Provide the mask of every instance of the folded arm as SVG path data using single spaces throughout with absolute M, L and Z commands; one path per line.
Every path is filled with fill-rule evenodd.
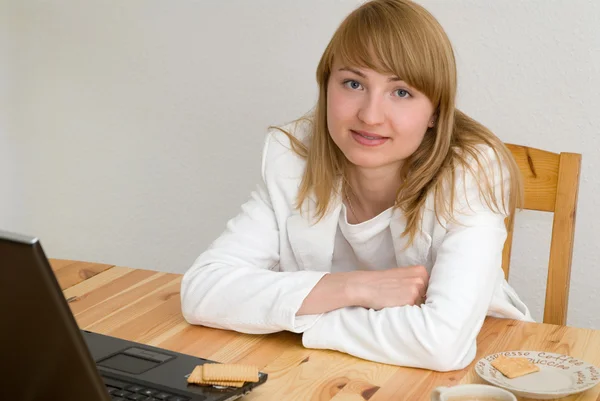
M 502 247 L 495 244 L 502 244 L 506 234 L 500 219 L 489 216 L 488 221 L 478 227 L 456 228 L 448 234 L 438 252 L 438 257 L 430 278 L 426 303 L 420 306 L 405 306 L 376 310 L 357 307 L 340 309 L 327 313 L 312 327 L 303 333 L 303 342 L 306 347 L 334 349 L 366 359 L 391 364 L 445 371 L 462 368 L 471 362 L 475 354 L 476 337 L 483 323 L 498 278 Z

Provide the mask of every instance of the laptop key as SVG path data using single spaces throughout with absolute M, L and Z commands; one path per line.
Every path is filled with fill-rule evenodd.
M 132 394 L 133 393 L 123 390 L 117 390 L 119 391 L 114 391 L 111 395 L 119 397 L 126 397 Z
M 174 396 L 171 397 L 167 400 L 170 401 L 189 401 L 190 399 L 186 397 Z
M 111 397 L 111 401 L 127 401 L 126 399 L 119 397 Z
M 146 400 L 148 397 L 142 394 L 132 394 L 128 396 L 127 397 L 128 400 L 137 401 Z
M 125 389 L 131 392 L 137 393 L 140 392 L 145 389 L 144 387 L 137 385 L 130 385 L 125 388 Z
M 145 388 L 144 390 L 138 391 L 141 394 L 143 394 L 150 397 L 151 396 L 153 396 L 159 392 L 157 390 Z
M 168 400 L 172 395 L 173 394 L 163 393 L 165 392 L 161 392 L 159 393 L 154 395 L 153 397 L 158 399 L 159 400 L 163 401 L 164 400 Z
M 114 392 L 119 390 L 119 389 L 114 387 L 108 386 L 106 386 L 106 389 L 109 394 L 112 394 Z

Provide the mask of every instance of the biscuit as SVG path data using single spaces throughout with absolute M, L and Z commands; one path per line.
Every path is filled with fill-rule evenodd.
M 491 362 L 491 365 L 499 371 L 505 376 L 511 379 L 522 376 L 539 371 L 541 369 L 539 367 L 532 363 L 526 358 L 520 358 L 518 357 L 510 358 L 500 355 L 498 358 Z
M 253 366 L 241 365 L 207 363 L 203 365 L 197 365 L 188 377 L 187 380 L 188 383 L 203 386 L 224 386 L 241 388 L 246 381 L 253 381 L 258 382 L 258 368 Z M 209 373 L 208 376 L 204 375 L 207 369 Z M 220 380 L 219 377 L 225 377 Z
M 202 381 L 191 383 L 201 386 L 216 386 L 229 387 L 233 387 L 240 388 L 244 386 L 245 382 L 241 381 L 206 381 L 202 380 Z
M 188 383 L 192 383 L 196 384 L 202 381 L 202 372 L 203 370 L 202 365 L 197 365 L 188 377 L 187 379 Z
M 234 381 L 255 382 L 259 382 L 259 372 L 257 367 L 248 365 L 234 364 L 219 364 L 212 363 L 208 364 L 203 364 L 202 377 L 205 381 Z

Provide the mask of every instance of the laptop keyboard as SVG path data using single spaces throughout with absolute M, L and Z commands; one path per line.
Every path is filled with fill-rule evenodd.
M 178 395 L 172 394 L 159 390 L 148 387 L 113 379 L 112 378 L 102 377 L 112 401 L 189 401 L 191 398 Z M 194 399 L 199 401 L 206 398 L 200 395 L 196 395 Z

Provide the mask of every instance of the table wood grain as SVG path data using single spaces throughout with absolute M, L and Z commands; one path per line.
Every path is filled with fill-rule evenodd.
M 50 259 L 50 264 L 60 285 L 63 290 L 77 284 L 113 267 L 115 266 L 113 265 L 69 260 L 57 259 Z
M 600 367 L 600 330 L 595 330 L 524 322 L 488 317 L 478 337 L 478 348 L 476 360 L 464 370 L 445 373 L 374 363 L 334 351 L 305 349 L 302 345 L 301 335 L 288 332 L 265 335 L 249 335 L 187 324 L 181 316 L 179 289 L 182 275 L 101 264 L 53 260 L 52 265 L 80 328 L 222 362 L 253 364 L 269 374 L 269 380 L 243 399 L 250 401 L 350 401 L 429 400 L 429 393 L 435 386 L 450 386 L 462 383 L 484 383 L 474 371 L 475 361 L 487 355 L 508 350 L 535 350 L 567 354 Z M 587 391 L 561 400 L 571 401 L 600 401 L 600 385 Z

